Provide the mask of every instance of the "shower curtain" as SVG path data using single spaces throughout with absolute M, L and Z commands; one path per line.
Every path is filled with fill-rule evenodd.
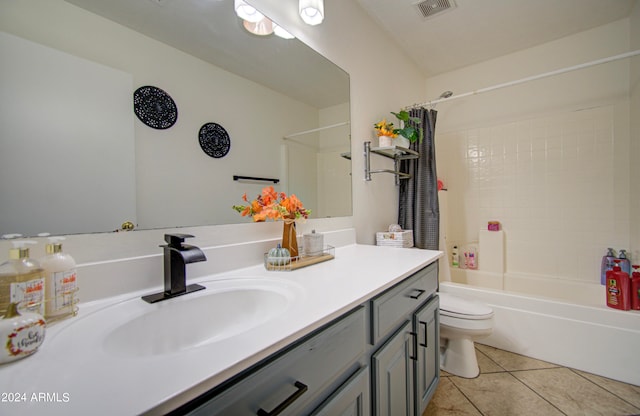
M 420 153 L 420 158 L 402 161 L 401 166 L 401 171 L 411 173 L 411 178 L 400 181 L 399 194 L 399 214 L 398 223 L 403 229 L 413 230 L 415 247 L 425 249 L 438 250 L 439 244 L 439 210 L 435 153 L 435 125 L 438 111 L 419 108 L 410 110 L 410 116 L 419 118 L 422 122 L 418 125 L 423 128 L 424 136 L 422 141 L 411 143 L 410 148 Z

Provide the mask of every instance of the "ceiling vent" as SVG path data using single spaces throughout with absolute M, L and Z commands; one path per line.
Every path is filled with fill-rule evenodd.
M 456 6 L 453 0 L 426 0 L 413 4 L 424 19 L 431 18 L 437 15 L 452 9 L 456 7 Z

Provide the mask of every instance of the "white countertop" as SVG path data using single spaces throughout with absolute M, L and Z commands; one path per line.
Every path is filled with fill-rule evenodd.
M 154 292 L 148 290 L 80 305 L 79 316 L 48 327 L 43 346 L 32 356 L 0 367 L 0 415 L 131 415 L 146 412 L 161 414 L 217 385 L 242 370 L 258 362 L 292 342 L 325 324 L 433 262 L 443 254 L 437 251 L 358 245 L 351 245 L 336 249 L 336 259 L 290 272 L 269 272 L 260 265 L 198 279 L 188 279 L 188 283 L 206 283 L 230 279 L 254 278 L 282 281 L 292 288 L 295 299 L 284 314 L 227 340 L 187 349 L 174 353 L 135 357 L 118 356 L 105 350 L 100 334 L 112 331 L 118 320 L 100 322 L 100 328 L 80 329 L 87 326 L 84 318 L 117 304 Z M 200 325 L 226 317 L 210 316 L 201 321 L 185 322 L 185 325 Z M 177 298 L 184 300 L 207 290 Z M 149 306 L 141 300 L 137 308 Z

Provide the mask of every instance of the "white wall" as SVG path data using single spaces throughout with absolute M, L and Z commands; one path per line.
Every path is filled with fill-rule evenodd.
M 633 176 L 630 171 L 630 122 L 630 60 L 627 59 L 437 105 L 438 121 L 436 137 L 439 175 L 448 187 L 448 244 L 477 240 L 479 229 L 486 229 L 488 219 L 501 221 L 505 230 L 507 273 L 525 273 L 599 284 L 599 263 L 607 247 L 630 249 L 632 245 L 631 230 L 632 222 L 630 189 Z M 476 65 L 427 79 L 427 95 L 435 97 L 446 90 L 462 93 L 630 51 L 630 19 L 624 19 L 607 25 Z
M 631 90 L 630 118 L 631 122 L 630 127 L 631 145 L 630 160 L 631 178 L 634 178 L 630 182 L 631 220 L 631 247 L 637 264 L 640 259 L 640 179 L 640 139 L 640 55 L 632 59 L 630 84 Z M 636 2 L 630 19 L 631 33 L 631 49 L 636 50 L 640 49 L 640 2 Z

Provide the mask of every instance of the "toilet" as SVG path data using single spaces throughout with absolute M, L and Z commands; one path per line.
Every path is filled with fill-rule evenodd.
M 460 297 L 447 293 L 439 292 L 440 304 L 440 368 L 448 373 L 465 378 L 475 378 L 480 374 L 474 345 L 474 341 L 489 336 L 493 328 L 493 311 L 489 306 L 478 301 Z

